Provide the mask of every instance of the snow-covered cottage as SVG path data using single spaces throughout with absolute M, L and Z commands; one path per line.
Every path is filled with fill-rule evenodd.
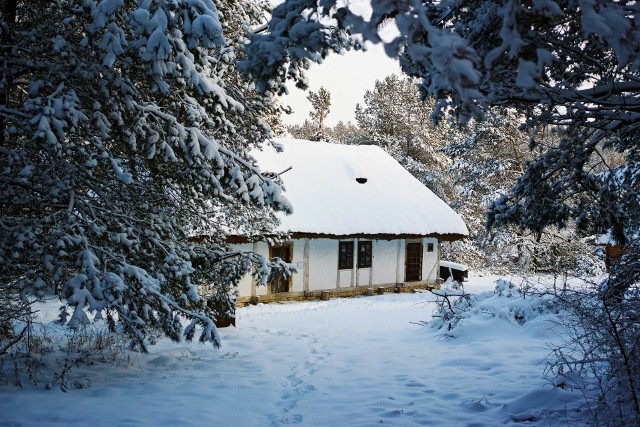
M 278 153 L 271 147 L 252 152 L 263 172 L 281 173 L 287 197 L 294 207 L 293 215 L 281 215 L 279 230 L 289 232 L 292 239 L 277 246 L 271 246 L 265 242 L 239 243 L 237 247 L 281 259 L 296 265 L 298 271 L 287 279 L 274 280 L 266 286 L 257 286 L 251 276 L 244 277 L 240 285 L 238 303 L 244 303 L 254 296 L 254 301 L 292 298 L 328 290 L 337 293 L 353 293 L 365 291 L 369 287 L 412 287 L 436 284 L 439 273 L 440 242 L 460 239 L 468 235 L 467 227 L 459 215 L 402 167 L 398 162 L 377 146 L 351 146 L 301 140 L 277 139 L 284 150 Z

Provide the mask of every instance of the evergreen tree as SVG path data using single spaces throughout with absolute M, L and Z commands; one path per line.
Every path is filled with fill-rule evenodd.
M 273 209 L 292 210 L 276 183 L 262 175 L 246 151 L 271 135 L 265 122 L 279 111 L 269 95 L 255 96 L 253 85 L 237 72 L 236 64 L 251 28 L 259 23 L 267 4 L 250 1 L 204 0 L 193 2 L 154 0 L 75 0 L 37 1 L 3 0 L 0 30 L 0 285 L 0 331 L 0 338 L 13 343 L 11 321 L 30 315 L 29 302 L 55 294 L 70 310 L 62 310 L 62 319 L 75 328 L 90 322 L 90 313 L 106 318 L 113 329 L 120 325 L 142 350 L 156 332 L 176 340 L 193 337 L 199 326 L 199 340 L 220 345 L 213 320 L 220 316 L 233 316 L 233 290 L 238 281 L 255 263 L 263 278 L 268 272 L 266 261 L 253 254 L 231 251 L 224 243 L 229 232 L 237 231 L 257 236 L 273 228 Z
M 331 101 L 330 98 L 330 93 L 322 86 L 317 93 L 310 91 L 307 97 L 307 99 L 311 102 L 313 110 L 309 114 L 312 120 L 312 122 L 316 130 L 313 140 L 326 140 L 325 129 L 325 120 L 330 112 Z
M 473 120 L 468 123 L 467 132 L 463 137 L 443 147 L 442 151 L 454 160 L 448 170 L 456 189 L 456 197 L 451 204 L 467 223 L 470 233 L 469 240 L 455 242 L 449 256 L 477 268 L 489 268 L 494 271 L 507 270 L 523 273 L 532 271 L 585 273 L 592 274 L 599 272 L 602 264 L 592 253 L 584 239 L 576 238 L 575 228 L 561 229 L 551 228 L 541 232 L 533 232 L 508 225 L 486 229 L 487 211 L 494 201 L 508 193 L 523 173 L 526 162 L 532 160 L 535 154 L 529 150 L 530 133 L 520 130 L 524 118 L 513 109 L 494 108 L 481 120 Z
M 292 125 L 287 126 L 287 131 L 290 136 L 297 139 L 312 140 L 316 139 L 317 133 L 317 127 L 306 118 L 302 124 L 298 124 Z
M 329 141 L 339 144 L 345 144 L 356 145 L 364 141 L 366 137 L 366 133 L 350 120 L 346 123 L 339 121 L 333 128 L 329 128 L 327 132 Z
M 364 139 L 371 143 L 380 145 L 408 170 L 440 197 L 448 201 L 453 197 L 450 180 L 444 169 L 448 166 L 448 158 L 437 150 L 453 137 L 455 133 L 447 123 L 433 124 L 430 115 L 434 105 L 432 100 L 423 101 L 415 82 L 392 74 L 382 80 L 376 80 L 374 90 L 366 91 L 364 97 L 364 106 L 357 105 L 355 114 L 358 125 L 365 135 Z

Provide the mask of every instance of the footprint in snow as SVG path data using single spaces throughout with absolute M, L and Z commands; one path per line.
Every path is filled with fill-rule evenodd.
M 302 422 L 303 420 L 303 416 L 299 414 L 295 414 L 285 417 L 284 417 L 272 423 L 273 427 L 277 426 L 281 424 L 298 424 Z

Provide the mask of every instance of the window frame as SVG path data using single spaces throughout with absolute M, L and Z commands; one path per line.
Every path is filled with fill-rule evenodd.
M 353 269 L 354 263 L 354 246 L 355 246 L 353 241 L 339 241 L 338 256 L 338 270 L 348 270 Z
M 373 248 L 372 241 L 358 241 L 357 264 L 357 268 L 372 268 L 372 250 Z

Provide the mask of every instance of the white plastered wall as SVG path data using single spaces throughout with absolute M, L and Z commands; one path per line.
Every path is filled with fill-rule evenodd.
M 322 290 L 335 288 L 338 274 L 345 283 L 351 283 L 351 270 L 338 270 L 338 244 L 339 240 L 329 239 L 309 239 L 309 290 Z
M 373 242 L 372 279 L 372 285 L 395 284 L 397 276 L 398 248 L 398 244 L 399 240 L 377 240 Z
M 249 296 L 253 294 L 251 294 L 252 282 L 252 277 L 250 274 L 246 274 L 241 280 L 238 286 L 238 291 L 240 296 Z M 243 251 L 253 251 L 253 243 L 247 243 L 245 244 L 233 244 L 232 247 L 234 250 Z
M 292 264 L 297 267 L 297 272 L 293 274 L 292 281 L 292 292 L 300 292 L 304 290 L 304 239 L 300 240 L 294 240 L 287 243 L 292 245 L 293 256 L 292 257 Z M 241 281 L 239 287 L 239 296 L 258 296 L 267 294 L 267 286 L 256 285 L 256 280 L 248 273 Z M 235 249 L 246 251 L 253 251 L 268 258 L 269 254 L 269 245 L 265 242 L 250 243 L 233 245 Z
M 439 264 L 439 246 L 437 238 L 423 238 L 423 256 L 422 277 L 422 281 L 435 282 L 438 276 Z M 433 244 L 433 252 L 428 252 L 428 246 L 429 242 Z
M 292 281 L 291 292 L 302 292 L 304 287 L 303 282 L 304 254 L 303 247 L 304 249 L 304 239 L 299 240 L 294 240 L 287 242 L 292 245 L 293 254 L 292 259 L 292 263 L 296 268 L 297 272 L 293 274 Z
M 405 253 L 406 239 L 386 240 L 373 240 L 372 268 L 357 270 L 357 239 L 343 239 L 354 241 L 354 268 L 350 270 L 338 270 L 338 247 L 339 239 L 298 239 L 292 241 L 293 249 L 293 256 L 292 263 L 296 266 L 297 270 L 292 279 L 292 292 L 301 292 L 305 290 L 317 291 L 340 287 L 389 285 L 404 283 L 405 277 Z M 439 247 L 437 238 L 422 238 L 423 250 L 422 281 L 411 283 L 435 282 L 438 276 Z M 255 280 L 251 275 L 247 275 L 240 281 L 239 290 L 239 296 L 265 295 L 267 291 L 267 286 L 255 286 Z M 262 242 L 232 245 L 239 250 L 252 251 L 265 256 L 269 255 L 268 243 Z M 434 248 L 433 252 L 428 252 L 428 243 L 432 243 Z
M 372 268 L 357 269 L 357 244 L 359 240 L 370 240 L 368 239 L 342 239 L 354 242 L 354 269 L 338 270 L 338 244 L 341 239 L 309 239 L 309 290 L 321 290 L 339 287 L 389 285 L 405 282 L 405 252 L 406 240 L 402 239 L 390 240 L 373 240 Z M 422 282 L 435 282 L 437 278 L 439 254 L 438 240 L 434 238 L 422 238 L 423 248 Z M 428 252 L 428 243 L 433 243 L 434 252 Z

